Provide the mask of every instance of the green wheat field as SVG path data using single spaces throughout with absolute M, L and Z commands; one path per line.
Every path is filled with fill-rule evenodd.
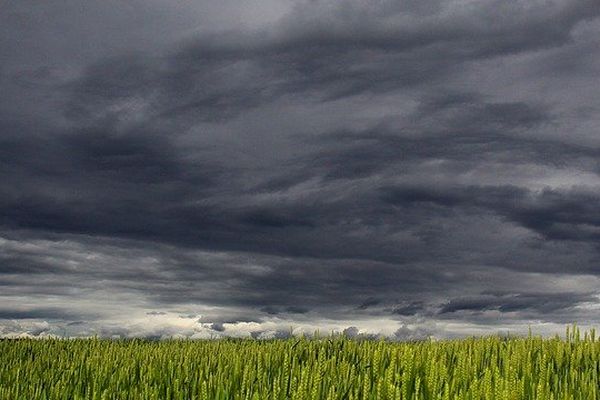
M 120 399 L 293 399 L 577 399 L 586 400 L 599 398 L 600 344 L 593 331 L 581 335 L 577 328 L 570 328 L 565 338 L 543 338 L 536 336 L 506 338 L 492 337 L 439 341 L 430 340 L 407 343 L 350 339 L 339 336 L 324 338 L 294 338 L 283 340 L 224 339 L 199 341 L 185 340 L 149 341 L 136 339 L 122 340 L 86 339 L 0 340 L 0 399 Z

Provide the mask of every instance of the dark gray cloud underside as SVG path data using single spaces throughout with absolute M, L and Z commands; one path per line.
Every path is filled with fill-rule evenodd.
M 488 0 L 476 3 L 421 1 L 335 4 L 327 1 L 262 4 L 262 12 L 232 0 L 219 5 L 201 2 L 166 7 L 156 2 L 139 4 L 139 14 L 122 4 L 40 5 L 33 1 L 7 6 L 0 25 L 0 335 L 89 334 L 193 337 L 244 333 L 258 337 L 287 336 L 286 323 L 333 327 L 336 320 L 351 336 L 370 335 L 368 325 L 399 339 L 462 334 L 472 327 L 523 326 L 533 320 L 562 324 L 573 317 L 595 324 L 600 230 L 600 156 L 598 102 L 600 3 L 594 0 L 542 2 Z M 399 326 L 382 330 L 382 319 Z

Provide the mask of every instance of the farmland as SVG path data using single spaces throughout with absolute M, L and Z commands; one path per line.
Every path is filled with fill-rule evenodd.
M 137 339 L 118 340 L 88 339 L 0 340 L 0 399 L 292 399 L 598 399 L 600 344 L 593 332 L 582 334 L 574 327 L 565 338 L 543 338 L 535 336 L 510 338 L 492 337 L 439 341 L 430 340 L 406 343 L 377 340 L 354 340 L 340 336 L 325 338 L 293 338 L 282 340 L 227 339 L 198 341 L 186 340 L 149 341 Z

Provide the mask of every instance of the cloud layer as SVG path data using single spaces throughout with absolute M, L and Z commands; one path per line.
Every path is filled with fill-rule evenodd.
M 600 214 L 595 206 L 600 200 L 598 117 L 600 6 L 596 1 L 485 1 L 269 2 L 239 4 L 232 0 L 217 6 L 211 3 L 154 1 L 137 4 L 135 13 L 124 3 L 43 5 L 31 0 L 10 6 L 0 19 L 0 229 L 0 336 L 84 335 L 217 337 L 225 335 L 281 338 L 291 332 L 336 331 L 351 334 L 383 334 L 402 339 L 526 330 L 531 323 L 547 334 L 570 322 L 597 324 Z

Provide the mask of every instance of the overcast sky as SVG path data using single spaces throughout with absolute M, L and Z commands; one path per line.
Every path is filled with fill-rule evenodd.
M 27 335 L 186 337 L 252 336 L 269 337 L 315 331 L 381 334 L 403 339 L 511 332 L 563 333 L 565 324 L 600 325 L 600 6 L 599 0 L 495 0 L 317 1 L 234 0 L 214 1 L 171 0 L 43 1 L 1 1 L 0 22 L 0 336 Z

